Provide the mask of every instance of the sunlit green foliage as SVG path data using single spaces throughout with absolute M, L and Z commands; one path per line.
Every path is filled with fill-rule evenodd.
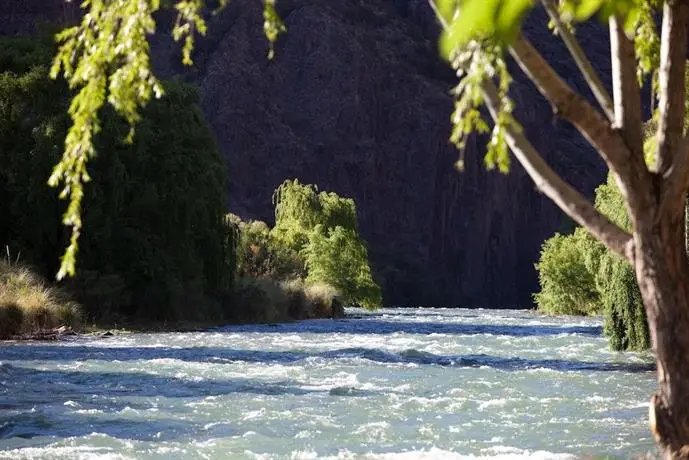
M 358 233 L 354 200 L 329 192 L 319 192 L 315 186 L 302 184 L 297 180 L 287 180 L 277 188 L 274 194 L 276 225 L 271 231 L 265 223 L 256 221 L 245 222 L 235 219 L 240 230 L 238 276 L 270 278 L 276 280 L 286 280 L 303 279 L 308 287 L 320 285 L 330 286 L 337 295 L 331 294 L 325 297 L 339 297 L 345 304 L 361 306 L 372 309 L 378 308 L 382 302 L 380 287 L 373 279 L 368 260 L 367 246 Z
M 239 228 L 238 263 L 238 274 L 241 280 L 235 295 L 235 304 L 244 317 L 257 317 L 259 321 L 276 321 L 281 314 L 296 319 L 343 315 L 342 304 L 359 305 L 372 309 L 378 308 L 382 302 L 380 289 L 371 276 L 366 245 L 359 236 L 356 227 L 356 210 L 353 200 L 339 197 L 336 193 L 319 192 L 315 186 L 302 184 L 297 180 L 287 180 L 277 188 L 274 194 L 276 225 L 272 230 L 262 221 L 243 222 L 236 216 L 229 217 Z M 269 299 L 274 299 L 277 306 L 268 305 Z
M 503 43 L 511 41 L 519 31 L 523 18 L 533 6 L 533 1 L 526 0 L 437 0 L 438 9 L 446 22 L 449 26 L 441 39 L 443 54 L 447 56 L 456 49 L 465 47 L 471 40 L 488 40 Z
M 130 143 L 133 138 L 135 124 L 141 120 L 141 110 L 153 97 L 160 98 L 163 93 L 163 84 L 152 74 L 147 37 L 156 31 L 154 15 L 161 7 L 161 0 L 84 0 L 82 4 L 84 15 L 79 25 L 65 29 L 56 37 L 60 46 L 51 70 L 51 77 L 64 76 L 72 90 L 77 91 L 69 107 L 70 125 L 64 144 L 64 153 L 51 174 L 49 182 L 52 186 L 62 186 L 60 197 L 69 201 L 62 222 L 72 228 L 71 236 L 58 273 L 58 279 L 68 275 L 74 275 L 79 236 L 83 225 L 81 207 L 84 196 L 84 184 L 91 179 L 86 165 L 96 154 L 95 139 L 102 127 L 99 115 L 107 102 L 130 126 L 123 135 Z M 205 10 L 207 3 L 203 0 L 178 0 L 175 4 L 178 16 L 172 35 L 177 40 L 183 40 L 183 63 L 191 64 L 195 34 L 206 34 Z M 274 10 L 274 1 L 265 0 L 264 29 L 271 46 L 284 27 Z M 220 8 L 226 4 L 228 0 L 220 0 Z
M 557 234 L 544 243 L 537 269 L 542 290 L 534 296 L 539 309 L 550 314 L 603 314 L 605 318 L 605 333 L 609 337 L 611 349 L 620 350 L 642 350 L 650 347 L 649 335 L 645 312 L 633 269 L 627 261 L 609 251 L 582 228 L 577 228 L 573 234 L 565 236 Z M 607 182 L 596 189 L 596 207 L 611 220 L 623 228 L 630 230 L 630 221 L 620 191 L 610 176 Z
M 275 226 L 272 232 L 273 236 L 282 244 L 298 252 L 308 243 L 309 238 L 308 233 L 318 224 L 323 216 L 322 207 L 315 186 L 300 184 L 298 180 L 291 181 L 287 180 L 279 186 L 273 194 L 273 203 L 275 207 Z
M 610 339 L 611 348 L 618 350 L 642 350 L 650 347 L 649 331 L 642 299 L 632 266 L 621 257 L 606 250 L 600 256 L 595 273 L 596 286 L 599 291 L 605 315 L 605 332 Z M 596 207 L 611 220 L 624 229 L 631 230 L 631 223 L 621 194 L 612 177 L 608 176 L 608 181 L 597 188 L 596 193 Z
M 535 267 L 538 271 L 541 290 L 534 297 L 539 309 L 545 313 L 557 315 L 589 315 L 601 313 L 601 303 L 600 296 L 595 283 L 595 275 L 587 267 L 587 255 L 596 250 L 600 243 L 596 242 L 585 230 L 579 228 L 571 235 L 565 235 L 557 234 L 546 241 L 541 250 L 541 257 Z
M 505 131 L 509 125 L 515 123 L 512 116 L 514 104 L 509 95 L 509 91 L 512 80 L 505 61 L 498 46 L 481 46 L 477 43 L 472 43 L 461 53 L 456 55 L 453 59 L 465 63 L 457 66 L 457 73 L 460 81 L 453 91 L 456 99 L 454 111 L 452 116 L 453 128 L 450 139 L 461 152 L 460 158 L 456 165 L 459 170 L 463 170 L 464 165 L 463 154 L 469 136 L 473 133 L 484 133 L 491 132 L 491 136 L 484 159 L 487 169 L 493 169 L 497 166 L 500 172 L 506 173 L 509 169 L 510 161 L 509 152 L 505 137 Z M 497 120 L 491 131 L 486 121 L 482 117 L 480 110 L 484 102 L 482 84 L 485 79 L 493 79 L 498 78 L 499 84 L 498 88 L 502 109 L 497 115 Z
M 223 221 L 225 210 L 225 165 L 217 150 L 214 139 L 197 105 L 198 90 L 185 84 L 170 82 L 165 84 L 167 98 L 147 106 L 134 143 L 122 142 L 130 127 L 110 110 L 102 111 L 101 132 L 93 141 L 102 154 L 93 160 L 92 170 L 100 176 L 85 192 L 83 200 L 90 206 L 83 219 L 93 230 L 82 239 L 80 272 L 73 287 L 93 316 L 126 314 L 155 319 L 193 319 L 194 315 L 221 315 L 215 296 L 230 289 L 234 268 L 233 243 Z M 0 48 L 0 62 L 16 62 L 15 71 L 0 74 L 0 245 L 8 244 L 43 275 L 53 277 L 66 235 L 59 220 L 64 208 L 53 190 L 44 186 L 52 167 L 60 157 L 69 122 L 65 109 L 69 101 L 65 84 L 49 80 L 47 68 L 38 66 L 27 71 L 26 63 L 11 57 L 18 54 L 13 40 L 6 40 Z M 38 50 L 27 55 L 43 56 L 40 47 L 51 44 L 34 42 Z
M 327 229 L 332 229 L 338 226 L 356 232 L 357 230 L 355 205 L 353 199 L 343 198 L 332 192 L 319 192 L 315 186 L 302 184 L 297 180 L 287 180 L 278 187 L 273 196 L 276 224 L 272 234 L 282 242 L 296 251 L 300 251 L 308 244 L 309 234 L 318 224 Z
M 237 270 L 238 277 L 263 278 L 269 278 L 277 281 L 284 280 L 301 279 L 306 276 L 306 269 L 304 261 L 297 251 L 286 245 L 276 238 L 264 221 L 253 221 L 245 222 L 234 216 L 235 221 L 239 231 Z
M 596 189 L 595 196 L 595 206 L 599 210 L 617 225 L 626 230 L 631 230 L 631 222 L 627 212 L 625 203 L 620 191 L 616 184 L 612 175 L 608 175 L 606 183 L 602 184 Z
M 371 309 L 378 308 L 382 301 L 380 289 L 373 279 L 368 261 L 368 251 L 365 243 L 358 234 L 355 205 L 353 199 L 343 198 L 334 193 L 318 192 L 315 186 L 302 184 L 297 180 L 288 180 L 279 186 L 274 195 L 276 225 L 272 232 L 275 238 L 304 257 L 308 274 L 306 278 L 307 284 L 325 283 L 334 287 L 342 294 L 344 302 L 348 304 L 358 304 Z
M 375 309 L 381 306 L 382 300 L 380 288 L 373 280 L 368 261 L 367 248 L 355 231 L 339 226 L 329 229 L 319 224 L 311 233 L 309 244 L 302 250 L 308 269 L 307 284 L 324 283 L 335 287 L 340 291 L 346 304 L 357 304 L 368 309 Z
M 532 0 L 437 0 L 437 9 L 448 26 L 441 40 L 443 52 L 448 57 L 452 51 L 463 48 L 473 41 L 496 43 L 500 45 L 509 44 L 520 31 L 523 21 L 535 4 Z M 635 32 L 640 23 L 647 20 L 647 6 L 658 6 L 659 2 L 638 0 L 565 0 L 558 3 L 564 22 L 582 22 L 597 14 L 600 20 L 605 21 L 613 14 L 625 18 L 625 30 L 630 34 Z
M 632 266 L 619 255 L 606 251 L 600 259 L 600 268 L 596 275 L 597 288 L 601 294 L 601 298 L 605 315 L 604 330 L 610 341 L 610 347 L 615 350 L 628 350 L 637 351 L 644 350 L 650 347 L 650 338 L 646 315 L 639 289 Z
M 535 4 L 530 0 L 434 0 L 437 13 L 445 28 L 440 39 L 440 52 L 453 66 L 460 81 L 455 90 L 455 111 L 452 118 L 453 128 L 451 140 L 459 149 L 461 155 L 456 167 L 461 170 L 464 164 L 463 150 L 471 133 L 486 133 L 490 130 L 488 121 L 484 120 L 481 110 L 484 103 L 483 82 L 487 80 L 497 80 L 500 102 L 497 108 L 485 159 L 488 168 L 498 167 L 501 172 L 507 172 L 509 165 L 509 150 L 505 135 L 507 128 L 522 130 L 521 126 L 512 116 L 514 103 L 508 94 L 512 79 L 504 58 L 506 48 L 519 34 L 524 20 Z M 572 28 L 575 23 L 585 21 L 595 14 L 604 22 L 613 14 L 624 19 L 625 30 L 634 40 L 640 81 L 657 70 L 659 64 L 660 44 L 653 15 L 660 2 L 636 0 L 564 0 L 557 2 L 564 27 Z M 652 80 L 655 87 L 657 78 L 653 75 Z

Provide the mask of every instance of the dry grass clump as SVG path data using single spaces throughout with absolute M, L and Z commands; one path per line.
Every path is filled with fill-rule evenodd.
M 340 299 L 340 292 L 335 288 L 330 285 L 322 283 L 306 286 L 301 279 L 294 279 L 280 283 L 282 288 L 289 300 L 289 315 L 291 319 L 331 318 L 344 316 L 344 308 Z
M 319 318 L 330 317 L 344 317 L 344 307 L 340 299 L 340 294 L 338 290 L 332 286 L 327 284 L 320 283 L 311 285 L 306 288 L 305 293 L 309 309 L 311 313 L 311 317 Z
M 280 282 L 265 278 L 239 278 L 236 282 L 233 301 L 235 318 L 243 322 L 256 323 L 271 323 L 305 319 L 340 317 L 344 316 L 344 309 L 339 297 L 339 292 L 334 288 L 326 284 L 318 284 L 307 286 L 299 278 Z
M 51 286 L 44 280 L 25 267 L 0 261 L 0 339 L 5 339 L 22 334 L 31 334 L 42 330 L 51 329 L 61 326 L 77 327 L 81 319 L 81 311 L 79 305 L 72 301 L 62 292 L 58 288 Z
M 290 319 L 299 320 L 309 318 L 309 310 L 303 281 L 297 278 L 281 282 L 280 286 L 288 300 L 288 314 Z

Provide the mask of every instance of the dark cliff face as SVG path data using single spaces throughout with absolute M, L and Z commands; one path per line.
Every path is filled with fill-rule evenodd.
M 459 154 L 448 143 L 452 102 L 449 93 L 454 81 L 452 72 L 437 58 L 435 43 L 436 28 L 426 0 L 278 0 L 278 7 L 288 29 L 277 45 L 275 59 L 268 62 L 259 1 L 237 0 L 211 21 L 210 35 L 199 43 L 195 67 L 185 74 L 202 87 L 204 109 L 228 162 L 230 173 L 229 197 L 231 210 L 243 216 L 272 220 L 271 191 L 286 178 L 296 178 L 356 199 L 362 233 L 368 241 L 376 271 L 383 279 L 387 304 L 430 304 L 456 306 L 528 306 L 537 283 L 534 267 L 542 240 L 570 224 L 549 200 L 536 192 L 534 185 L 515 162 L 509 175 L 485 171 L 483 164 L 484 139 L 475 139 L 465 154 L 466 171 L 460 174 L 452 167 Z M 520 75 L 513 91 L 518 104 L 517 114 L 534 143 L 556 170 L 588 195 L 604 178 L 605 168 L 595 154 L 569 126 L 553 118 L 552 111 Z M 539 13 L 527 26 L 527 33 L 565 78 L 579 88 L 584 88 L 564 48 L 551 35 Z M 601 28 L 581 26 L 578 31 L 592 59 L 603 71 L 609 68 L 607 36 Z M 159 71 L 167 75 L 180 72 L 179 54 L 167 38 L 157 37 L 153 46 Z M 169 23 L 162 17 L 159 30 L 169 30 Z M 7 13 L 0 8 L 0 21 L 6 22 Z

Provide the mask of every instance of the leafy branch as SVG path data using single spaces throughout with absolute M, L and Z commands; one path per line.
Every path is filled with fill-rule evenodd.
M 86 11 L 80 24 L 66 29 L 55 37 L 59 47 L 50 72 L 52 78 L 64 77 L 72 90 L 77 91 L 69 107 L 71 125 L 65 140 L 65 148 L 61 159 L 54 169 L 48 182 L 51 187 L 61 187 L 60 198 L 69 201 L 63 217 L 63 224 L 72 228 L 69 243 L 62 258 L 57 278 L 74 275 L 75 271 L 79 237 L 82 229 L 82 203 L 84 195 L 84 184 L 91 180 L 86 165 L 97 153 L 94 146 L 94 140 L 100 130 L 99 113 L 107 102 L 131 126 L 126 142 L 133 142 L 136 124 L 140 119 L 141 109 L 153 98 L 163 97 L 162 85 L 152 72 L 148 36 L 155 33 L 156 25 L 153 14 L 161 8 L 160 0 L 84 0 L 80 6 Z M 175 41 L 183 41 L 182 60 L 185 65 L 193 65 L 192 55 L 196 34 L 205 35 L 208 26 L 204 14 L 206 7 L 205 0 L 179 0 L 175 5 L 178 15 L 172 34 Z M 285 29 L 274 8 L 274 0 L 264 0 L 264 30 L 270 44 L 269 58 L 273 53 L 273 44 Z M 225 6 L 229 0 L 220 0 L 220 8 Z

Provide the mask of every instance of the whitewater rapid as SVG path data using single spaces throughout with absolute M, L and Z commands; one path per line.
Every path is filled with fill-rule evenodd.
M 587 455 L 625 457 L 654 451 L 646 419 L 655 377 L 650 354 L 609 352 L 599 318 L 543 317 L 527 311 L 448 309 L 388 309 L 373 313 L 348 309 L 348 319 L 307 321 L 275 325 L 230 326 L 202 332 L 127 334 L 106 338 L 77 338 L 57 343 L 8 343 L 0 345 L 0 459 L 352 459 L 575 458 Z

